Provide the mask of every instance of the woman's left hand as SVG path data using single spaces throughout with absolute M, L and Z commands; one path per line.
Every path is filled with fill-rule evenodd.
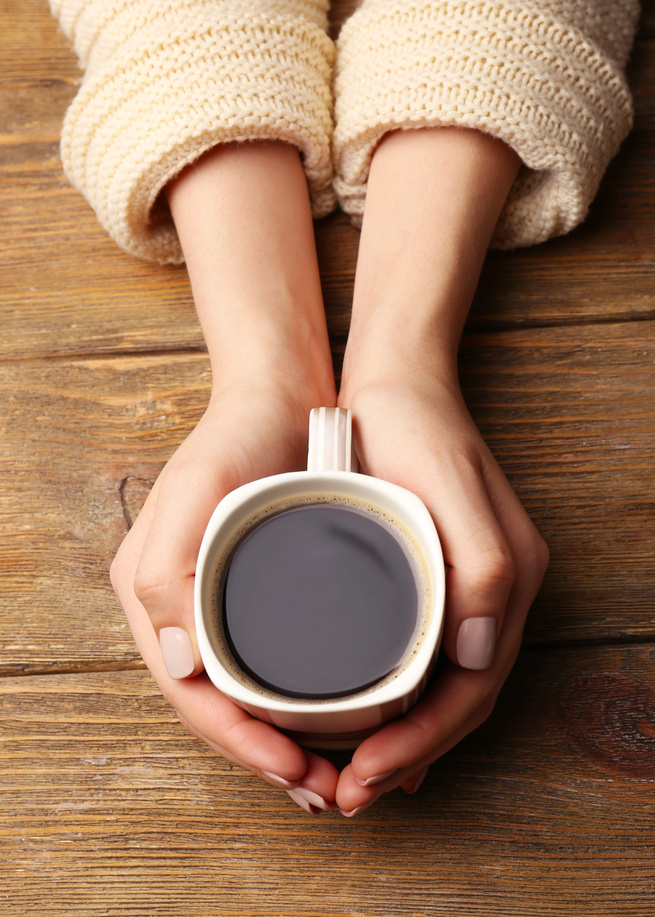
M 417 705 L 402 718 L 380 729 L 361 744 L 339 778 L 336 800 L 343 814 L 356 815 L 382 794 L 401 786 L 408 792 L 416 791 L 431 764 L 487 719 L 519 651 L 525 618 L 538 590 L 549 560 L 547 548 L 471 420 L 457 385 L 430 380 L 423 385 L 415 371 L 404 385 L 400 380 L 371 382 L 361 388 L 345 388 L 340 404 L 351 408 L 356 421 L 356 443 L 363 471 L 403 486 L 420 495 L 433 516 L 442 544 L 447 571 L 443 650 L 448 660 Z

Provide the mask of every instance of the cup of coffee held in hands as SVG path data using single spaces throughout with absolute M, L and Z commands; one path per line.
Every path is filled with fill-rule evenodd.
M 206 672 L 216 687 L 253 715 L 285 731 L 302 744 L 318 747 L 352 747 L 384 723 L 405 713 L 422 694 L 436 659 L 443 629 L 445 574 L 440 542 L 432 519 L 422 500 L 404 488 L 355 471 L 350 411 L 321 408 L 311 411 L 308 470 L 272 476 L 246 484 L 225 496 L 209 522 L 199 553 L 195 583 L 195 621 L 199 646 Z

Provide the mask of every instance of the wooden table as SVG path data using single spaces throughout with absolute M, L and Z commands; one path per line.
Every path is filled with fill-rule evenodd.
M 307 816 L 286 796 L 222 760 L 184 732 L 144 668 L 108 581 L 108 563 L 166 459 L 200 416 L 208 391 L 208 365 L 184 270 L 142 263 L 119 252 L 62 174 L 58 151 L 61 118 L 80 81 L 75 59 L 42 0 L 1 0 L 0 149 L 1 284 L 0 375 L 0 916 L 217 915 L 321 917 L 615 915 L 650 917 L 655 913 L 655 86 L 655 3 L 647 1 L 630 71 L 637 112 L 635 130 L 608 171 L 587 223 L 570 236 L 533 249 L 489 256 L 462 346 L 461 368 L 466 397 L 477 422 L 552 550 L 552 565 L 527 627 L 524 650 L 489 722 L 433 767 L 418 796 L 392 793 L 358 819 Z M 344 346 L 358 235 L 340 215 L 317 226 L 336 365 Z

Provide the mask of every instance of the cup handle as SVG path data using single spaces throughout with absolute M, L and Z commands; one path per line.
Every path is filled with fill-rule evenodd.
M 320 407 L 310 410 L 309 431 L 308 471 L 340 471 L 349 472 L 358 470 L 352 437 L 352 416 L 349 409 Z

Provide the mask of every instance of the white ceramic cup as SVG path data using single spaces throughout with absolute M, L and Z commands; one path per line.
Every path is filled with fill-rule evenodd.
M 195 622 L 199 646 L 205 669 L 215 686 L 252 715 L 291 734 L 299 743 L 322 748 L 351 748 L 383 724 L 404 714 L 420 698 L 435 663 L 441 639 L 444 612 L 445 574 L 442 551 L 433 521 L 423 502 L 409 490 L 355 471 L 350 411 L 334 408 L 317 408 L 310 415 L 308 470 L 272 476 L 248 483 L 229 493 L 218 505 L 207 526 L 198 557 L 195 582 Z M 277 506 L 306 501 L 309 496 L 326 494 L 339 500 L 355 500 L 373 507 L 410 535 L 420 560 L 422 585 L 426 593 L 422 633 L 411 652 L 393 673 L 367 689 L 351 695 L 319 700 L 283 696 L 260 686 L 240 672 L 221 635 L 221 626 L 215 603 L 217 570 L 228 565 L 238 533 L 248 529 L 248 520 L 261 518 Z

